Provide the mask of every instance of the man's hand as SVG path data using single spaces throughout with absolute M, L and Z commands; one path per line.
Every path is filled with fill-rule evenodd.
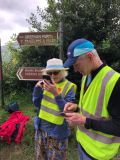
M 66 103 L 64 108 L 64 112 L 75 111 L 77 108 L 77 104 L 69 102 L 67 103 Z
M 66 113 L 65 116 L 66 121 L 70 124 L 68 125 L 84 125 L 86 121 L 86 117 L 79 113 Z

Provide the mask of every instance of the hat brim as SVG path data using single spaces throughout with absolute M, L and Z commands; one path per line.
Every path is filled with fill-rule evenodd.
M 74 57 L 72 58 L 68 58 L 65 62 L 63 66 L 66 68 L 67 67 L 69 67 L 73 65 L 76 61 L 78 57 Z
M 68 70 L 70 68 L 45 68 L 41 70 L 42 72 L 45 71 L 52 71 L 56 70 L 57 71 Z

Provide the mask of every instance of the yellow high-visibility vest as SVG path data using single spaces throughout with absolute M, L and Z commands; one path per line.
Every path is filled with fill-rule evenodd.
M 79 106 L 82 114 L 87 117 L 94 119 L 102 120 L 103 119 L 107 120 L 111 118 L 110 117 L 107 108 L 110 97 L 116 83 L 120 76 L 120 74 L 116 72 L 111 68 L 107 66 L 104 66 L 99 72 L 92 81 L 85 93 L 84 92 L 84 91 L 86 76 L 83 77 L 81 88 Z M 120 144 L 120 137 L 118 137 L 100 132 L 101 131 L 96 131 L 91 129 L 87 129 L 83 126 L 79 126 L 78 125 L 76 134 L 77 140 L 88 154 L 98 160 L 110 160 L 118 151 Z
M 59 107 L 56 102 L 53 94 L 45 90 L 44 89 L 42 101 L 41 104 L 41 106 L 39 114 L 39 117 L 45 120 L 55 124 L 59 125 L 63 124 L 64 118 L 63 116 L 59 115 L 60 111 Z M 74 92 L 76 92 L 76 85 L 74 83 L 67 81 L 69 80 L 63 80 L 65 81 L 56 84 L 56 86 L 58 90 L 62 95 L 64 98 L 65 96 L 72 87 L 73 87 Z

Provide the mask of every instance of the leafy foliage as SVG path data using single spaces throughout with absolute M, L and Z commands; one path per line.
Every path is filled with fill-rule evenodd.
M 53 0 L 48 0 L 48 7 L 43 10 L 38 6 L 37 7 L 36 13 L 31 13 L 31 16 L 27 20 L 31 27 L 31 30 L 36 31 L 58 31 L 59 25 L 61 21 L 63 25 L 63 48 L 64 56 L 66 59 L 66 51 L 69 44 L 75 39 L 83 37 L 94 42 L 96 48 L 102 59 L 106 61 L 110 65 L 118 71 L 120 72 L 120 42 L 120 0 L 83 0 L 57 0 L 59 1 Z M 11 59 L 9 63 L 4 63 L 4 70 L 5 76 L 4 80 L 5 84 L 5 90 L 21 89 L 28 88 L 32 88 L 34 83 L 35 82 L 22 82 L 17 79 L 16 74 L 19 67 L 24 67 L 35 66 L 37 67 L 46 65 L 46 61 L 51 58 L 55 57 L 59 57 L 59 46 L 43 46 L 33 47 L 35 46 L 27 47 L 22 47 L 18 49 L 15 49 L 12 44 L 16 37 L 14 35 L 8 45 L 8 49 L 11 54 Z M 71 68 L 71 72 L 67 78 L 78 84 L 81 78 L 81 77 L 75 74 Z
M 41 47 L 42 46 L 35 47 L 33 46 L 29 47 L 25 46 L 20 48 L 18 47 L 15 48 L 14 45 L 14 41 L 13 39 L 8 43 L 7 48 L 7 49 L 10 55 L 10 57 L 9 61 L 4 61 L 3 65 L 4 83 L 4 93 L 6 94 L 10 94 L 12 91 L 13 93 L 17 90 L 23 91 L 26 89 L 32 90 L 34 85 L 37 82 L 29 81 L 30 82 L 24 81 L 20 81 L 16 75 L 17 71 L 18 71 L 19 67 L 42 67 L 46 65 L 46 61 L 49 59 L 53 57 L 58 57 L 58 49 L 56 46 L 52 47 L 53 46 Z
M 112 1 L 114 0 L 83 0 L 68 0 L 57 0 L 59 1 L 53 0 L 48 0 L 48 7 L 44 10 L 43 10 L 38 7 L 37 8 L 37 13 L 45 23 L 43 30 L 53 31 L 57 31 L 59 27 L 59 23 L 62 22 L 63 24 L 63 44 L 64 56 L 66 59 L 66 51 L 69 44 L 70 43 L 75 39 L 83 37 L 88 39 L 89 40 L 93 41 L 100 56 L 107 64 L 112 66 L 115 69 L 120 72 L 120 58 L 119 54 L 120 50 L 119 42 L 120 38 L 120 1 L 118 0 Z M 77 78 L 71 78 L 76 76 L 72 69 L 70 74 L 68 78 L 74 82 L 78 84 L 78 81 L 80 81 L 80 78 L 77 74 Z

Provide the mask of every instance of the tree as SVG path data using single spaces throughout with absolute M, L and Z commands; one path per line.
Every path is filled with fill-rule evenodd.
M 14 43 L 16 39 L 16 35 L 14 33 L 13 36 L 12 36 L 10 41 L 8 42 L 6 51 L 6 55 L 9 55 L 9 60 L 5 61 L 3 61 L 3 77 L 4 93 L 6 94 L 10 94 L 12 91 L 20 88 L 20 85 L 18 85 L 19 82 L 17 77 L 16 75 L 18 67 L 19 57 L 20 54 L 18 53 L 20 52 L 18 47 L 18 49 L 15 49 L 14 44 Z
M 70 43 L 75 39 L 83 37 L 88 39 L 89 40 L 93 41 L 102 59 L 104 59 L 108 64 L 112 66 L 119 71 L 120 71 L 120 66 L 119 68 L 120 61 L 120 57 L 119 55 L 120 51 L 120 47 L 118 46 L 120 38 L 120 26 L 120 0 L 87 0 L 57 0 L 59 1 L 53 0 L 48 0 L 48 7 L 44 10 L 40 9 L 39 5 L 37 8 L 37 15 L 31 15 L 35 20 L 38 15 L 44 22 L 43 26 L 42 31 L 46 30 L 49 31 L 58 31 L 58 29 L 60 21 L 62 21 L 63 25 L 64 37 L 64 53 L 66 53 L 67 48 Z M 72 76 L 70 75 L 69 75 L 70 79 Z M 65 54 L 64 58 L 67 55 Z M 32 25 L 32 20 L 31 23 Z M 73 71 L 72 74 L 73 75 Z
M 38 6 L 36 11 L 38 13 L 31 13 L 31 16 L 27 20 L 31 26 L 33 31 L 58 31 L 59 23 L 62 22 L 64 31 L 64 53 L 66 53 L 67 48 L 70 42 L 71 42 L 75 39 L 83 37 L 89 40 L 93 41 L 100 55 L 108 64 L 112 66 L 120 72 L 120 66 L 119 68 L 120 60 L 120 43 L 119 45 L 120 37 L 120 0 L 83 0 L 57 0 L 59 1 L 53 0 L 48 0 L 48 6 L 44 11 Z M 58 46 L 51 46 L 45 47 L 47 46 L 29 47 L 22 47 L 22 50 L 20 52 L 9 47 L 9 50 L 11 50 L 13 54 L 12 53 L 13 60 L 12 58 L 12 63 L 16 63 L 16 67 L 45 66 L 47 60 L 54 57 L 58 57 L 59 53 Z M 69 75 L 70 79 L 73 76 Z
M 40 19 L 44 20 L 45 24 L 43 27 L 43 31 L 45 29 L 52 31 L 54 31 L 58 30 L 59 22 L 62 21 L 64 25 L 64 48 L 74 39 L 82 37 L 84 37 L 95 42 L 95 44 L 99 47 L 103 47 L 101 46 L 104 40 L 110 39 L 111 40 L 116 37 L 120 29 L 120 22 L 119 24 L 120 16 L 120 1 L 118 0 L 89 0 L 62 0 L 58 0 L 57 2 L 54 0 L 48 0 L 48 6 L 45 10 L 41 10 L 38 6 L 37 9 L 37 14 L 41 17 Z M 34 17 L 38 17 L 34 14 L 32 14 L 30 18 L 29 21 L 30 24 L 34 24 L 30 19 L 38 20 Z M 38 23 L 39 25 L 39 22 L 35 23 L 37 24 Z

